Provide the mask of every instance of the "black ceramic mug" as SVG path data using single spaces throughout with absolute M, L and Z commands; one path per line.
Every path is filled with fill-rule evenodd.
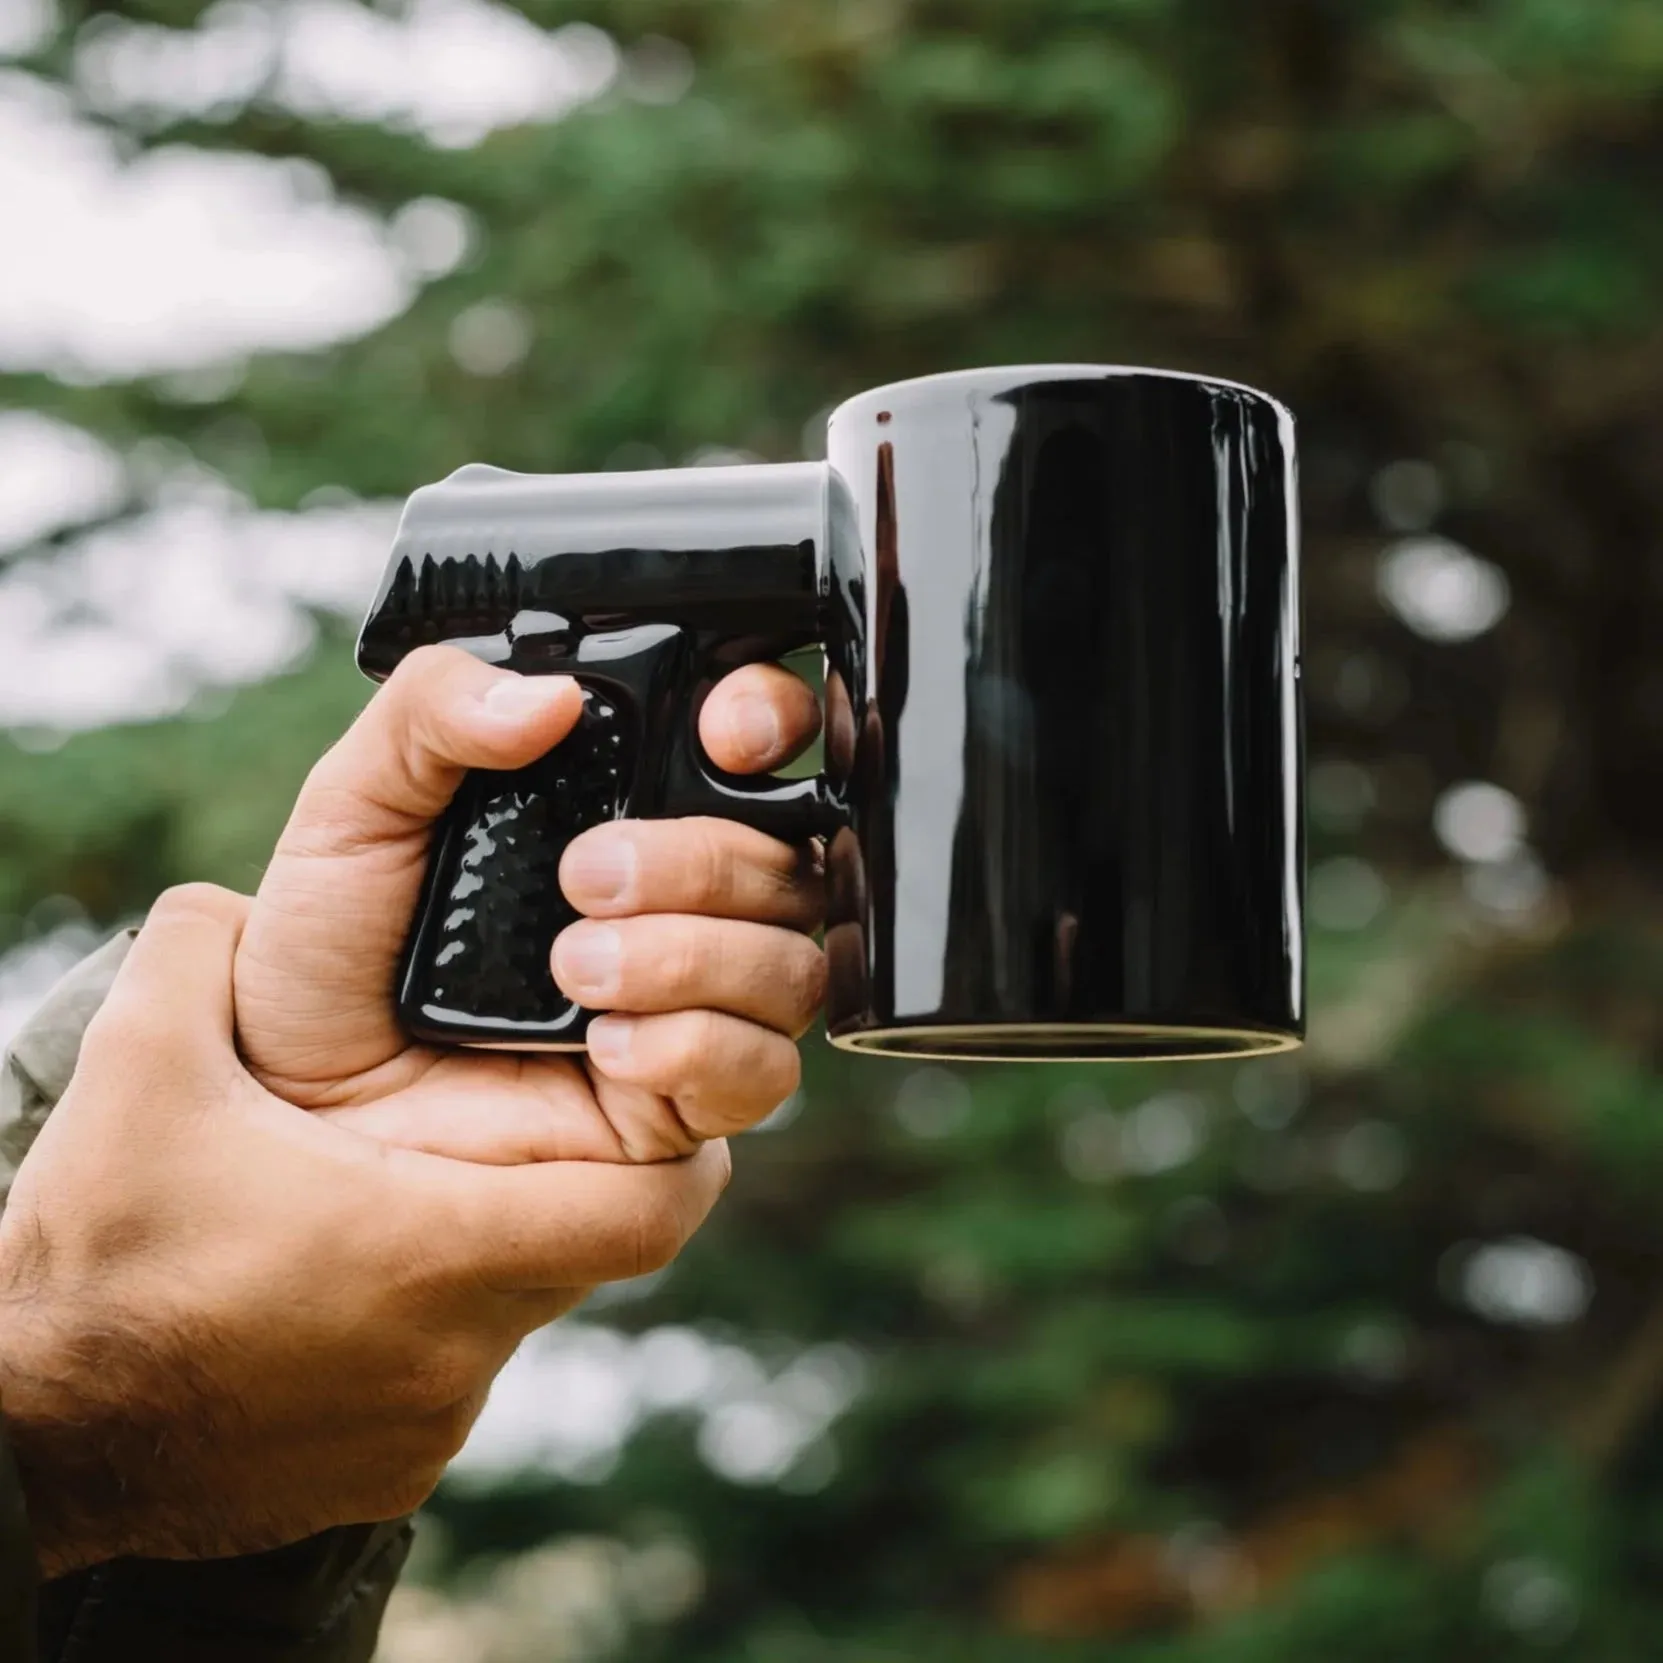
M 588 690 L 580 727 L 542 761 L 512 774 L 471 774 L 440 824 L 396 990 L 401 1020 L 418 1038 L 520 1049 L 580 1049 L 589 1014 L 563 998 L 549 976 L 549 945 L 575 914 L 558 891 L 559 856 L 578 831 L 615 817 L 723 814 L 787 839 L 827 838 L 830 1038 L 851 1049 L 896 1055 L 1032 1060 L 1238 1056 L 1293 1047 L 1303 1033 L 1303 833 L 1296 470 L 1292 417 L 1273 399 L 1237 384 L 1147 370 L 1067 365 L 969 371 L 903 382 L 854 397 L 831 415 L 825 462 L 551 477 L 472 466 L 414 494 L 359 644 L 359 665 L 380 679 L 414 646 L 444 640 L 523 673 L 574 673 Z M 701 699 L 728 669 L 820 642 L 826 662 L 826 774 L 810 780 L 747 779 L 718 771 L 696 739 Z

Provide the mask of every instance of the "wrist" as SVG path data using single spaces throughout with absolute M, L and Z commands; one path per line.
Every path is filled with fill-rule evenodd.
M 108 1440 L 97 1427 L 101 1418 L 49 1377 L 29 1358 L 29 1346 L 17 1344 L 18 1325 L 8 1320 L 0 1337 L 0 1412 L 40 1576 L 47 1580 L 119 1555 L 119 1525 L 127 1506 L 122 1486 L 104 1452 Z

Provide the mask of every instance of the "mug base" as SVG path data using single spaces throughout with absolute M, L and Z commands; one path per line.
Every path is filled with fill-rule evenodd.
M 1042 1023 L 1038 1024 L 937 1024 L 861 1029 L 828 1036 L 838 1048 L 862 1054 L 944 1061 L 1034 1062 L 1138 1062 L 1244 1058 L 1294 1050 L 1304 1043 L 1298 1035 L 1246 1028 L 1112 1023 Z

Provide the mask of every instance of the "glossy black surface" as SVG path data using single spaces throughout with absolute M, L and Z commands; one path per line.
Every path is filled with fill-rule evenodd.
M 1239 1054 L 1293 1043 L 1303 1028 L 1302 826 L 1296 511 L 1292 422 L 1279 405 L 1240 386 L 1151 373 L 1062 366 L 934 377 L 865 394 L 833 413 L 828 457 L 859 509 L 858 537 L 834 538 L 828 658 L 828 770 L 850 826 L 831 843 L 830 1030 L 839 1043 L 900 1054 L 1028 1058 Z
M 1240 386 L 1152 372 L 1068 366 L 968 372 L 880 388 L 837 409 L 830 422 L 827 463 L 581 476 L 524 476 L 473 466 L 414 496 L 359 645 L 360 665 L 379 678 L 417 645 L 444 639 L 523 673 L 576 672 L 589 690 L 583 726 L 548 758 L 514 774 L 472 774 L 440 826 L 397 992 L 402 1021 L 421 1038 L 522 1048 L 580 1045 L 589 1015 L 562 999 L 547 969 L 551 940 L 574 916 L 557 888 L 558 857 L 577 831 L 616 815 L 726 814 L 788 839 L 828 832 L 830 1031 L 835 1043 L 894 1054 L 1021 1058 L 1236 1055 L 1294 1044 L 1303 1029 L 1302 798 L 1295 468 L 1291 417 L 1273 401 Z M 696 741 L 698 705 L 720 673 L 819 639 L 827 653 L 827 779 L 786 783 L 720 775 Z
M 576 916 L 557 884 L 560 856 L 579 831 L 616 816 L 726 814 L 793 841 L 826 827 L 826 800 L 820 783 L 726 776 L 706 759 L 695 735 L 699 707 L 713 681 L 740 662 L 772 658 L 817 639 L 827 478 L 824 467 L 810 465 L 583 476 L 524 476 L 475 465 L 415 494 L 406 509 L 387 574 L 360 636 L 359 664 L 380 679 L 417 646 L 444 640 L 523 674 L 575 673 L 586 687 L 585 713 L 578 729 L 551 754 L 522 771 L 470 773 L 439 827 L 396 990 L 401 1021 L 413 1035 L 438 1042 L 525 1048 L 580 1047 L 590 1014 L 561 995 L 548 968 L 551 941 Z

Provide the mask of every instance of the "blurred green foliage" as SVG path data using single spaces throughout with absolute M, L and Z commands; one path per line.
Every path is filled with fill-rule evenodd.
M 676 1321 L 763 1346 L 845 1341 L 868 1360 L 859 1403 L 779 1484 L 735 1485 L 699 1460 L 691 1417 L 650 1422 L 603 1485 L 539 1482 L 440 1496 L 448 1576 L 553 1538 L 678 1536 L 697 1552 L 705 1593 L 677 1618 L 642 1617 L 623 1645 L 641 1663 L 1114 1659 L 1169 1663 L 1561 1657 L 1627 1663 L 1663 1648 L 1663 1217 L 1663 952 L 1656 878 L 1663 817 L 1663 13 L 1655 0 L 656 0 L 528 0 L 535 22 L 600 25 L 625 51 L 618 87 L 571 117 L 446 151 L 380 128 L 314 123 L 263 105 L 143 137 L 315 160 L 343 194 L 386 212 L 421 194 L 464 205 L 478 229 L 475 255 L 376 335 L 327 353 L 266 357 L 219 402 L 180 403 L 162 381 L 89 386 L 0 377 L 0 400 L 52 410 L 122 442 L 159 434 L 184 443 L 266 506 L 291 507 L 320 485 L 393 495 L 478 457 L 526 470 L 631 465 L 717 443 L 782 458 L 813 448 L 816 416 L 852 390 L 904 375 L 992 361 L 1125 360 L 1236 375 L 1285 396 L 1300 414 L 1305 464 L 1314 871 L 1331 887 L 1385 880 L 1385 905 L 1316 908 L 1313 1044 L 1297 1064 L 949 1075 L 807 1049 L 806 1111 L 739 1149 L 739 1180 L 720 1217 L 664 1282 L 601 1314 L 630 1328 Z M 362 700 L 341 638 L 302 672 L 237 696 L 220 715 L 80 736 L 48 756 L 0 746 L 0 914 L 62 892 L 111 920 L 185 876 L 250 885 L 303 769 Z M 1415 635 L 1379 596 L 1380 558 L 1393 539 L 1435 531 L 1502 569 L 1512 604 L 1496 628 L 1464 642 Z M 1447 860 L 1432 831 L 1438 794 L 1469 779 L 1494 781 L 1525 805 L 1531 853 L 1508 896 Z M 480 301 L 509 302 L 534 324 L 529 355 L 500 374 L 470 373 L 450 349 L 453 320 Z M 123 0 L 121 14 L 191 28 L 195 0 Z M 665 102 L 652 81 L 678 55 L 691 54 L 692 86 Z M 1416 502 L 1392 497 L 1392 464 L 1422 462 Z M 74 19 L 36 67 L 65 72 Z

